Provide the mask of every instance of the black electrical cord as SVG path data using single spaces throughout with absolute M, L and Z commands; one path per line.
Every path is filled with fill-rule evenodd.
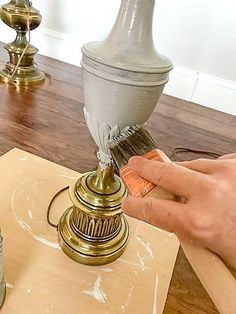
M 222 155 L 215 152 L 210 151 L 200 150 L 192 149 L 184 147 L 176 147 L 172 149 L 172 151 L 171 158 L 176 156 L 177 154 L 187 152 L 198 154 L 201 154 L 209 156 L 215 158 L 215 159 L 221 157 Z
M 63 192 L 69 189 L 69 186 L 67 186 L 57 192 L 53 197 L 50 202 L 48 206 L 47 213 L 47 221 L 50 226 L 56 228 L 58 231 L 58 224 L 54 224 L 54 223 L 50 221 L 50 213 L 52 205 L 55 199 Z

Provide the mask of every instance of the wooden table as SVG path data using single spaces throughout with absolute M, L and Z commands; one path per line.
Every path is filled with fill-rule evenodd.
M 25 90 L 6 85 L 0 87 L 0 154 L 4 154 L 12 148 L 17 147 L 80 172 L 84 172 L 95 168 L 97 164 L 95 155 L 96 147 L 88 131 L 83 114 L 83 101 L 81 69 L 71 65 L 39 55 L 37 62 L 38 66 L 53 77 L 44 84 L 37 87 L 31 87 Z M 149 127 L 160 148 L 170 155 L 172 148 L 180 146 L 196 149 L 210 150 L 222 154 L 236 151 L 236 117 L 232 116 L 164 95 L 160 99 L 158 105 L 150 120 Z M 185 257 L 180 248 L 172 280 L 164 313 L 168 314 L 179 313 L 197 314 L 208 313 L 218 313 Z M 199 157 L 199 155 L 183 154 L 178 156 L 179 160 Z M 6 60 L 7 56 L 1 48 L 0 59 Z M 4 61 L 0 65 L 4 67 Z

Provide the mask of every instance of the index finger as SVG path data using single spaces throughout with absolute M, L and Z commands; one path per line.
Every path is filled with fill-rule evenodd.
M 230 153 L 232 154 L 228 154 L 220 156 L 218 159 L 222 159 L 220 160 L 225 159 L 236 159 L 236 153 Z
M 182 196 L 188 197 L 192 196 L 202 183 L 205 175 L 201 173 L 194 171 L 176 164 L 169 162 L 161 162 L 149 160 L 145 159 L 146 158 L 136 156 L 131 158 L 128 165 L 139 175 L 155 185 L 160 186 L 169 191 L 177 195 Z
M 138 219 L 169 232 L 176 233 L 181 233 L 184 229 L 185 206 L 183 204 L 168 200 L 164 200 L 155 198 L 141 198 L 130 196 L 124 200 L 122 204 L 122 209 L 125 214 L 134 218 Z

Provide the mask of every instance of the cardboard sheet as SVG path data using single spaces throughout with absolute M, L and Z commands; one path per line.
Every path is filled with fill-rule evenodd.
M 46 212 L 49 201 L 58 190 L 78 179 L 80 174 L 68 169 L 18 149 L 14 149 L 0 157 L 0 189 L 1 193 L 0 204 L 0 224 L 4 238 L 4 252 L 5 276 L 7 283 L 7 297 L 2 314 L 38 314 L 49 313 L 53 314 L 78 313 L 115 314 L 121 313 L 162 314 L 177 254 L 179 243 L 175 236 L 136 220 L 128 218 L 131 234 L 130 240 L 126 251 L 118 260 L 108 265 L 96 267 L 80 265 L 69 258 L 63 253 L 57 242 L 57 231 L 46 224 Z M 58 198 L 52 209 L 52 220 L 57 222 L 61 215 L 71 204 L 66 192 Z

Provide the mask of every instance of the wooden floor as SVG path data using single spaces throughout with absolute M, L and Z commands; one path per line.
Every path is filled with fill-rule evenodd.
M 88 131 L 83 115 L 83 100 L 81 78 L 81 69 L 46 57 L 39 57 L 37 62 L 40 68 L 49 73 L 52 77 L 51 81 L 47 79 L 45 84 L 37 87 L 25 89 L 17 89 L 12 86 L 0 86 L 0 154 L 3 154 L 12 148 L 17 147 L 80 172 L 84 172 L 95 168 L 97 164 L 95 155 L 96 147 Z M 169 154 L 174 147 L 182 146 L 194 149 L 210 150 L 221 154 L 236 152 L 236 117 L 225 114 L 171 97 L 163 95 L 149 123 L 149 127 L 160 148 Z M 212 314 L 217 312 L 204 289 L 192 270 L 181 249 L 176 264 L 164 313 L 169 314 L 177 313 L 198 314 L 206 313 Z M 181 160 L 200 156 L 199 155 L 182 154 L 177 157 Z M 6 60 L 6 56 L 0 46 L 0 60 Z M 1 62 L 2 67 L 5 62 Z

